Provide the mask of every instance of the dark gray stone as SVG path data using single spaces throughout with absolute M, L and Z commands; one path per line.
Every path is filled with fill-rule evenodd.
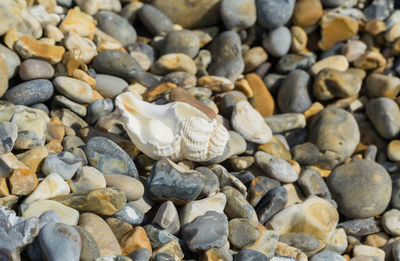
M 153 249 L 155 249 L 173 240 L 180 241 L 178 238 L 167 231 L 159 228 L 154 225 L 148 224 L 150 225 L 146 225 L 142 228 L 144 228 L 148 237 L 150 241 L 150 243 Z
M 123 78 L 129 82 L 134 77 L 134 72 L 138 72 L 142 71 L 140 64 L 130 55 L 119 50 L 105 50 L 94 57 L 92 64 L 97 73 L 101 73 L 114 75 Z
M 344 164 L 334 169 L 327 179 L 327 183 L 333 198 L 337 202 L 339 212 L 345 216 L 352 219 L 361 218 L 366 218 L 379 215 L 385 210 L 389 203 L 392 190 L 392 183 L 389 175 L 385 169 L 380 165 L 369 160 L 355 160 L 349 163 Z
M 381 97 L 369 101 L 366 106 L 366 113 L 368 117 L 378 132 L 383 138 L 388 139 L 392 139 L 397 136 L 400 132 L 400 110 L 396 102 L 389 98 L 385 97 Z
M 294 10 L 295 0 L 256 0 L 257 14 L 258 21 L 264 28 L 269 29 L 273 29 L 286 24 L 290 19 Z
M 199 172 L 192 170 L 184 173 L 180 172 L 183 168 L 177 168 L 177 165 L 171 161 L 166 159 L 162 159 L 157 162 L 152 169 L 150 175 L 147 180 L 148 191 L 153 199 L 166 200 L 170 200 L 174 202 L 188 202 L 196 199 L 202 191 L 204 184 L 204 176 Z
M 110 75 L 104 74 L 96 74 L 96 91 L 98 91 L 103 97 L 108 98 L 114 98 L 121 93 L 128 87 L 128 83 L 124 80 L 118 77 Z
M 67 224 L 51 222 L 45 225 L 40 231 L 39 237 L 42 250 L 44 255 L 48 261 L 59 261 L 57 260 L 64 261 L 62 260 L 69 261 L 79 260 L 81 248 L 81 239 L 80 235 L 77 230 L 73 227 Z
M 235 247 L 239 249 L 243 249 L 252 246 L 256 242 L 260 234 L 259 230 L 257 225 L 249 220 L 247 219 L 237 218 L 229 221 L 228 226 L 229 230 L 228 237 L 230 243 Z
M 286 74 L 298 69 L 304 70 L 308 70 L 315 62 L 315 56 L 311 55 L 311 56 L 292 54 L 288 54 L 281 58 L 276 65 L 276 69 L 278 73 L 281 73 Z
M 366 236 L 371 234 L 376 233 L 382 230 L 381 222 L 377 220 L 371 219 L 353 219 L 355 220 L 351 220 L 339 223 L 337 227 L 339 228 L 343 228 L 345 231 L 347 235 L 358 236 Z
M 88 231 L 83 228 L 79 226 L 74 226 L 74 227 L 78 232 L 80 236 L 81 240 L 81 246 L 80 261 L 92 261 L 100 256 L 99 250 L 96 242 L 93 237 Z
M 149 261 L 152 256 L 152 255 L 148 249 L 144 248 L 140 248 L 134 251 L 130 254 L 129 255 L 130 258 L 135 261 Z
M 175 258 L 172 256 L 166 253 L 157 253 L 154 257 L 153 261 L 175 261 Z
M 279 108 L 282 112 L 287 113 L 291 112 L 302 113 L 308 109 L 312 104 L 312 100 L 309 91 L 310 77 L 308 73 L 302 70 L 295 70 L 288 74 L 286 78 L 283 82 L 278 92 L 278 97 L 277 97 Z
M 187 55 L 192 58 L 196 56 L 199 50 L 200 44 L 199 38 L 196 34 L 189 30 L 171 30 L 166 36 L 163 42 L 161 49 L 161 55 L 172 53 L 183 53 Z
M 208 211 L 206 214 L 198 217 L 191 222 L 185 225 L 182 229 L 181 234 L 183 239 L 187 244 L 191 251 L 195 252 L 199 252 L 206 251 L 211 248 L 216 247 L 218 248 L 224 246 L 227 240 L 228 234 L 228 222 L 227 217 L 223 214 L 213 211 Z
M 172 72 L 168 74 L 164 77 L 164 81 L 169 82 L 171 82 L 175 84 L 179 87 L 187 89 L 195 87 L 197 82 L 196 76 L 186 72 L 181 72 L 177 71 L 179 72 Z
M 212 57 L 212 61 L 209 68 L 209 73 L 212 75 L 225 77 L 229 79 L 233 82 L 237 79 L 244 69 L 244 62 L 242 57 L 241 46 L 241 41 L 239 36 L 236 32 L 230 31 L 225 31 L 217 36 L 213 42 L 211 43 L 210 50 Z
M 131 51 L 139 52 L 145 54 L 151 63 L 153 63 L 156 59 L 156 53 L 152 46 L 151 46 L 148 44 L 140 42 L 138 42 L 127 46 L 128 51 L 133 52 Z
M 394 208 L 400 209 L 400 179 L 395 179 L 397 180 L 393 180 L 392 187 L 391 204 Z
M 331 195 L 329 190 L 325 182 L 321 176 L 318 171 L 315 170 L 310 168 L 305 168 L 302 172 L 299 177 L 298 182 L 299 185 L 306 197 L 313 195 L 315 195 L 323 198 L 330 199 Z
M 260 252 L 255 250 L 245 249 L 243 250 L 241 250 L 238 254 L 234 256 L 234 261 L 269 261 L 270 259 L 266 256 Z
M 18 127 L 14 124 L 15 123 L 2 121 L 1 123 L 0 121 L 0 153 L 2 153 L 11 152 L 18 135 L 17 128 Z
M 226 197 L 226 203 L 224 211 L 230 219 L 237 218 L 243 218 L 248 219 L 257 224 L 257 215 L 255 210 L 252 205 L 249 204 L 244 196 L 236 189 L 230 186 L 224 186 L 222 190 Z
M 94 137 L 89 139 L 85 147 L 85 151 L 87 158 L 91 165 L 98 169 L 98 170 L 104 174 L 120 174 L 130 176 L 135 178 L 139 178 L 138 172 L 134 163 L 128 154 L 116 144 L 108 138 L 102 137 Z
M 333 261 L 344 261 L 348 260 L 336 252 L 329 250 L 324 250 L 312 256 L 309 260 L 312 261 L 328 261 L 326 260 Z
M 317 251 L 320 246 L 320 244 L 319 240 L 315 237 L 309 234 L 303 233 L 288 233 L 279 236 L 279 242 L 282 242 L 288 245 L 296 248 L 305 253 L 308 253 Z
M 97 27 L 109 35 L 120 41 L 123 46 L 136 42 L 137 35 L 134 28 L 127 20 L 120 16 L 112 12 L 108 11 L 98 11 L 93 17 L 98 21 Z
M 52 83 L 48 80 L 44 79 L 37 79 L 35 80 L 27 81 L 20 84 L 14 87 L 8 89 L 8 91 L 4 94 L 4 98 L 9 101 L 15 104 L 29 106 L 38 103 L 44 102 L 50 99 L 54 92 L 54 88 Z
M 86 122 L 91 125 L 92 125 L 101 117 L 107 115 L 113 111 L 114 107 L 113 102 L 111 99 L 107 98 L 108 99 L 100 99 L 96 100 L 88 105 L 87 107 L 87 111 Z
M 345 0 L 321 0 L 322 4 L 327 7 L 337 7 L 343 4 Z
M 288 201 L 288 193 L 286 189 L 284 187 L 280 186 L 272 189 L 262 198 L 255 208 L 256 211 L 258 216 L 259 221 L 263 224 L 267 222 L 270 219 L 278 212 L 283 209 L 286 204 Z
M 306 142 L 295 146 L 291 148 L 291 152 L 293 160 L 297 161 L 300 165 L 314 165 L 318 160 L 319 155 L 320 153 L 318 147 L 314 144 L 310 142 Z
M 169 18 L 156 8 L 150 5 L 146 4 L 138 11 L 139 20 L 140 19 L 143 24 L 154 36 L 161 35 L 161 34 L 169 32 L 173 28 L 173 24 L 171 20 Z
M 376 19 L 379 20 L 384 20 L 393 12 L 394 8 L 394 1 L 392 0 L 373 0 L 372 3 L 363 10 L 365 16 L 367 21 Z
M 264 176 L 260 176 L 253 180 L 253 181 L 249 187 L 248 192 L 248 196 L 247 198 L 250 204 L 254 207 L 258 204 L 263 197 L 271 190 L 280 186 L 280 182 L 274 179 Z
M 197 167 L 195 170 L 201 173 L 205 177 L 205 181 L 203 189 L 201 193 L 201 195 L 206 196 L 212 195 L 213 194 L 218 191 L 218 190 L 220 186 L 218 178 L 213 171 L 206 167 Z

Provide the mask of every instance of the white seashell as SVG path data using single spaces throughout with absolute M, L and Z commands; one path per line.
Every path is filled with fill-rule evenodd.
M 229 138 L 229 134 L 225 127 L 215 120 L 211 120 L 202 112 L 188 104 L 180 102 L 175 102 L 164 105 L 156 105 L 145 102 L 135 97 L 132 93 L 127 92 L 119 95 L 115 101 L 116 107 L 121 114 L 121 119 L 128 134 L 136 147 L 148 156 L 154 159 L 158 159 L 166 157 L 176 160 L 184 158 L 195 161 L 207 161 L 221 155 Z

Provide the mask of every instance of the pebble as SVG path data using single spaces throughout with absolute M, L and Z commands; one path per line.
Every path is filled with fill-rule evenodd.
M 272 132 L 268 125 L 264 121 L 260 113 L 253 108 L 249 102 L 243 100 L 236 103 L 233 110 L 231 121 L 232 127 L 240 134 L 247 140 L 259 144 L 263 144 L 268 142 L 272 137 Z
M 42 172 L 47 176 L 53 173 L 60 173 L 60 175 L 64 180 L 68 180 L 72 178 L 78 169 L 81 165 L 81 161 L 71 153 L 66 151 L 55 154 L 51 154 L 44 160 L 42 168 Z
M 255 250 L 245 249 L 240 251 L 238 251 L 240 252 L 236 255 L 234 260 L 237 261 L 269 261 L 269 260 L 265 255 L 260 252 Z
M 116 187 L 124 191 L 127 199 L 127 201 L 134 201 L 139 199 L 143 196 L 144 192 L 144 187 L 142 183 L 138 180 L 135 178 L 129 176 L 117 174 L 110 174 L 108 175 L 104 175 L 104 178 L 108 187 Z
M 152 3 L 156 6 L 153 6 L 148 4 L 144 4 L 138 11 L 138 16 L 144 26 L 155 36 L 161 35 L 169 32 L 173 28 L 173 24 L 168 15 L 166 16 L 164 11 L 158 7 L 156 3 Z M 171 6 L 168 7 L 171 8 Z
M 279 133 L 283 133 L 299 128 L 304 128 L 306 125 L 306 120 L 303 114 L 299 113 L 282 113 L 284 114 L 275 115 L 267 117 L 264 117 L 264 119 L 265 123 L 269 126 L 274 134 Z
M 70 193 L 70 189 L 68 185 L 60 175 L 56 173 L 51 173 L 44 179 L 40 182 L 36 188 L 24 201 L 24 203 L 28 203 L 41 199 L 47 199 L 55 197 L 64 195 L 68 195 Z
M 102 99 L 96 100 L 89 104 L 87 108 L 86 121 L 90 124 L 94 124 L 98 120 L 104 116 L 105 116 L 109 114 L 113 111 L 114 107 L 113 101 L 111 99 L 107 98 L 108 99 Z
M 185 225 L 182 229 L 181 234 L 191 251 L 196 252 L 205 251 L 211 248 L 216 247 L 220 247 L 224 246 L 228 238 L 228 224 L 227 217 L 223 214 L 213 211 L 208 211 L 206 214 L 198 217 L 191 222 Z
M 325 69 L 333 69 L 344 72 L 349 68 L 349 63 L 346 58 L 342 55 L 334 55 L 323 59 L 317 62 L 310 68 L 310 72 L 312 75 L 316 75 L 320 72 Z
M 25 81 L 37 79 L 47 79 L 52 78 L 54 74 L 54 70 L 52 66 L 48 63 L 44 61 L 40 60 L 32 59 L 28 59 L 21 63 L 18 70 L 20 78 Z
M 321 39 L 318 43 L 318 46 L 323 50 L 327 50 L 337 43 L 348 39 L 355 35 L 358 31 L 359 27 L 356 19 L 349 16 L 337 14 L 333 12 L 329 12 L 322 16 L 321 23 Z
M 224 211 L 229 219 L 238 218 L 242 218 L 250 220 L 254 224 L 258 223 L 257 219 L 257 215 L 255 210 L 252 205 L 249 204 L 244 196 L 236 189 L 228 185 L 225 185 L 222 190 L 226 197 L 226 203 Z
M 245 76 L 246 80 L 248 81 L 253 93 L 253 97 L 249 101 L 254 108 L 264 117 L 273 116 L 275 108 L 275 103 L 274 99 L 266 86 L 261 78 L 257 74 L 251 73 Z
M 298 180 L 299 185 L 306 197 L 313 195 L 320 196 L 318 197 L 329 199 L 331 198 L 331 194 L 324 180 L 319 173 L 319 172 L 311 168 L 307 168 L 303 170 L 302 171 Z
M 382 225 L 384 229 L 388 234 L 396 236 L 399 236 L 400 234 L 399 226 L 398 225 L 399 221 L 400 211 L 396 209 L 392 209 L 390 210 L 385 212 L 382 218 Z
M 245 67 L 244 72 L 251 72 L 258 68 L 261 65 L 267 61 L 268 55 L 262 47 L 255 47 L 253 48 L 252 48 L 244 54 L 243 59 L 244 59 Z M 244 84 L 243 89 L 245 89 L 241 92 L 245 92 L 246 91 L 250 93 L 245 96 L 251 97 L 255 94 L 251 94 L 251 87 L 247 86 L 247 84 Z M 235 87 L 237 87 L 238 82 L 235 83 Z
M 172 234 L 176 234 L 178 233 L 180 229 L 180 225 L 178 213 L 172 201 L 166 201 L 160 206 L 152 222 L 154 224 L 156 224 L 161 228 L 171 233 Z
M 281 26 L 269 32 L 266 38 L 264 38 L 262 44 L 265 49 L 266 49 L 267 53 L 273 56 L 278 57 L 282 57 L 288 53 L 291 45 L 291 34 L 288 28 L 284 26 Z
M 38 103 L 44 102 L 51 98 L 54 92 L 54 88 L 51 82 L 47 80 L 43 79 L 33 80 L 24 82 L 13 87 L 8 89 L 8 90 L 4 95 L 5 99 L 15 104 L 23 105 L 27 106 Z
M 317 249 L 318 249 L 320 243 L 319 242 L 314 236 L 308 234 L 302 233 L 286 233 L 288 234 L 280 235 L 279 238 L 279 242 L 282 242 L 288 245 L 296 248 L 308 255 L 313 252 Z
M 317 254 L 313 255 L 310 259 L 310 261 L 323 261 L 327 260 L 338 261 L 343 261 L 348 260 L 334 251 L 327 250 L 323 250 L 325 251 L 322 251 Z
M 341 47 L 342 55 L 344 55 L 349 62 L 353 62 L 363 55 L 367 48 L 367 46 L 364 42 L 357 40 L 349 40 Z
M 74 101 L 80 103 L 89 103 L 91 102 L 93 98 L 92 89 L 89 84 L 88 84 L 83 81 L 68 77 L 63 76 L 59 76 L 55 78 L 53 82 L 55 87 L 57 91 Z
M 333 199 L 337 202 L 339 211 L 347 217 L 354 218 L 366 218 L 379 215 L 385 210 L 389 203 L 391 195 L 391 181 L 385 169 L 377 163 L 367 160 L 357 160 L 340 166 L 332 171 L 327 180 L 328 186 L 332 194 Z M 373 194 L 366 192 L 368 191 L 374 191 Z
M 50 210 L 56 212 L 59 217 L 59 221 L 66 224 L 70 225 L 74 225 L 78 224 L 79 216 L 79 212 L 72 208 L 65 206 L 57 201 L 51 200 L 47 200 L 37 199 L 39 200 L 32 201 L 28 203 L 21 204 L 21 216 L 25 218 L 34 217 L 40 217 L 44 213 Z
M 281 158 L 275 157 L 262 151 L 257 151 L 254 155 L 256 163 L 262 168 L 265 174 L 271 178 L 277 179 L 278 181 L 286 183 L 290 183 L 294 182 L 298 179 L 298 175 L 294 168 L 291 165 Z
M 120 174 L 128 176 L 135 178 L 138 178 L 138 172 L 134 163 L 127 153 L 123 150 L 115 143 L 109 139 L 104 137 L 94 137 L 89 139 L 85 147 L 85 153 L 90 164 L 104 174 Z
M 295 70 L 288 74 L 288 75 L 284 81 L 279 89 L 277 98 L 279 107 L 282 112 L 287 113 L 293 112 L 296 113 L 303 113 L 312 105 L 312 101 L 310 95 L 308 91 L 310 81 L 310 77 L 308 73 L 302 70 Z
M 266 194 L 271 190 L 280 186 L 280 184 L 277 180 L 269 178 L 265 176 L 261 176 L 254 178 L 251 182 L 249 186 L 247 199 L 252 206 L 255 207 Z
M 220 6 L 220 15 L 223 22 L 225 26 L 228 30 L 240 31 L 241 30 L 246 29 L 254 25 L 256 21 L 257 16 L 256 15 L 256 8 L 254 0 L 236 0 L 234 1 L 222 0 Z
M 2 66 L 2 72 L 3 74 L 8 76 L 8 79 L 12 78 L 16 73 L 19 70 L 18 67 L 21 63 L 21 61 L 17 53 L 16 53 L 12 50 L 2 44 L 0 44 L 0 56 L 4 59 L 7 69 L 7 74 L 4 72 L 6 72 L 4 68 Z M 0 93 L 0 96 L 2 96 L 2 93 Z
M 145 248 L 139 248 L 132 252 L 129 256 L 132 260 L 143 261 L 148 261 L 150 260 L 152 256 L 150 251 L 149 251 Z
M 154 249 L 158 248 L 167 243 L 174 240 L 178 241 L 179 239 L 175 236 L 168 232 L 168 231 L 160 229 L 153 225 L 149 224 L 144 226 L 144 228 L 149 239 L 152 247 Z
M 163 13 L 172 20 L 173 24 L 178 24 L 185 28 L 189 29 L 194 28 L 200 28 L 207 27 L 213 25 L 218 21 L 219 17 L 219 7 L 220 0 L 201 0 L 194 2 L 196 3 L 188 4 L 185 0 L 171 1 L 156 0 L 151 4 Z
M 10 122 L 6 122 L 2 121 L 1 123 L 0 121 L 0 153 L 4 153 L 11 152 L 14 146 L 15 141 L 17 138 L 17 126 L 14 124 Z
M 68 183 L 73 193 L 78 192 L 84 192 L 100 188 L 105 188 L 106 186 L 106 181 L 104 176 L 101 172 L 94 168 L 89 166 L 81 166 L 77 171 L 76 179 Z
M 83 228 L 78 226 L 74 226 L 74 227 L 78 232 L 80 236 L 81 240 L 81 245 L 80 260 L 85 261 L 90 261 L 95 259 L 99 257 L 100 256 L 97 244 L 92 236 L 88 231 Z
M 355 256 L 368 256 L 375 257 L 375 256 L 380 258 L 380 260 L 384 260 L 385 258 L 385 252 L 381 249 L 369 246 L 363 245 L 356 245 L 355 247 L 354 245 L 353 254 Z
M 304 0 L 300 0 L 302 1 L 296 1 L 294 8 L 292 19 L 292 21 L 295 25 L 303 27 L 311 26 L 317 23 L 321 17 L 323 13 L 323 10 L 322 5 L 320 0 L 314 0 L 310 1 Z
M 292 232 L 309 234 L 315 237 L 321 243 L 317 250 L 324 248 L 335 229 L 338 221 L 339 216 L 335 207 L 325 200 L 317 197 L 310 197 L 302 203 L 289 206 L 276 214 L 266 225 L 266 227 L 275 230 L 281 235 Z M 318 219 L 322 215 L 324 216 L 324 220 Z
M 125 193 L 121 190 L 117 188 L 102 188 L 98 189 L 91 190 L 87 192 L 73 193 L 63 196 L 57 197 L 56 200 L 64 205 L 72 208 L 77 210 L 81 212 L 91 212 L 100 215 L 104 215 L 108 216 L 112 215 L 123 208 L 125 206 L 126 200 Z
M 353 96 L 358 94 L 361 88 L 363 78 L 365 77 L 365 73 L 360 70 L 358 75 L 358 71 L 351 71 L 343 72 L 333 69 L 327 68 L 329 69 L 324 69 L 319 72 L 313 86 L 313 92 L 316 98 L 320 101 L 328 100 L 335 98 L 344 98 Z
M 256 0 L 257 14 L 258 22 L 266 29 L 274 29 L 287 23 L 290 19 L 293 13 L 295 4 L 295 0 L 287 0 L 283 1 L 273 0 Z
M 137 35 L 135 30 L 133 26 L 125 19 L 119 15 L 116 14 L 110 11 L 99 11 L 93 16 L 97 21 L 97 27 L 104 32 L 113 37 L 117 40 L 124 46 L 131 44 L 136 42 Z
M 255 243 L 260 233 L 259 233 L 257 225 L 253 224 L 250 220 L 246 219 L 237 218 L 230 220 L 228 223 L 228 227 L 229 231 L 228 236 L 229 242 L 235 247 L 239 249 L 243 249 Z
M 311 122 L 310 135 L 310 141 L 318 147 L 322 154 L 319 158 L 318 165 L 327 169 L 330 169 L 342 162 L 353 153 L 360 140 L 360 133 L 354 116 L 342 109 L 333 107 L 327 107 L 314 116 Z
M 390 160 L 395 161 L 399 161 L 400 159 L 399 151 L 398 148 L 399 144 L 399 140 L 393 140 L 388 144 L 387 151 L 387 155 Z
M 43 253 L 47 260 L 74 260 L 78 261 L 80 256 L 81 246 L 81 238 L 79 233 L 72 226 L 65 224 L 60 223 L 50 222 L 43 227 L 40 231 L 40 245 L 42 249 Z
M 162 159 L 157 162 L 152 169 L 150 175 L 147 180 L 148 191 L 153 199 L 157 199 L 170 200 L 176 203 L 182 202 L 188 202 L 197 198 L 201 192 L 204 185 L 204 178 L 202 174 L 194 170 L 187 170 L 167 159 Z
M 400 80 L 399 78 L 392 75 L 386 75 L 378 73 L 372 73 L 367 77 L 366 81 L 368 92 L 375 97 L 390 97 L 388 98 L 396 97 L 400 91 Z
M 284 208 L 288 201 L 288 192 L 284 187 L 280 186 L 278 186 L 268 191 L 265 195 L 259 202 L 255 208 L 259 221 L 264 224 L 265 223 L 269 221 L 274 215 Z
M 159 57 L 157 61 L 152 65 L 151 70 L 153 73 L 163 75 L 170 73 L 170 72 L 181 71 L 187 72 L 194 75 L 197 71 L 196 66 L 194 62 L 190 57 L 185 54 L 181 53 L 168 53 L 170 54 L 161 55 L 163 56 Z
M 69 99 L 64 96 L 58 95 L 57 94 L 54 98 L 54 103 L 58 105 L 60 107 L 64 107 L 69 109 L 73 112 L 77 114 L 78 116 L 82 117 L 86 116 L 87 112 L 87 111 L 86 107 Z
M 137 226 L 134 228 L 119 240 L 123 256 L 124 255 L 129 255 L 133 252 L 138 249 L 147 249 L 151 254 L 151 250 L 152 251 L 150 242 L 143 227 L 139 226 Z
M 166 35 L 162 46 L 161 53 L 162 55 L 170 53 L 182 53 L 187 55 L 191 58 L 194 58 L 197 54 L 199 52 L 200 44 L 198 36 L 190 30 L 172 30 Z
M 181 248 L 179 242 L 175 240 L 173 240 L 169 242 L 156 249 L 153 254 L 154 256 L 154 260 L 158 260 L 162 261 L 167 260 L 182 260 L 184 256 L 184 253 L 183 253 Z
M 186 103 L 198 109 L 208 116 L 211 120 L 216 118 L 216 113 L 209 107 L 198 100 L 191 94 L 189 92 L 182 88 L 176 88 L 171 90 L 169 98 L 171 102 L 177 101 Z
M 368 117 L 378 132 L 381 136 L 387 139 L 391 139 L 395 138 L 398 134 L 400 130 L 400 111 L 398 105 L 392 99 L 384 97 L 373 99 L 368 102 L 366 106 L 366 113 Z
M 128 81 L 134 77 L 134 72 L 138 72 L 142 71 L 140 64 L 131 56 L 119 50 L 105 50 L 94 57 L 92 62 L 93 66 L 97 73 L 110 74 L 115 76 L 120 77 Z
M 0 74 L 1 78 L 0 83 L 0 97 L 4 95 L 8 88 L 8 70 L 6 61 L 0 55 Z
M 8 179 L 11 194 L 16 195 L 21 195 L 25 196 L 30 194 L 37 186 L 38 182 L 36 174 L 32 171 L 28 169 L 15 169 L 11 175 Z
M 382 229 L 381 224 L 379 221 L 367 218 L 368 219 L 355 219 L 347 221 L 342 222 L 338 224 L 338 227 L 343 228 L 346 233 L 346 235 L 353 236 L 365 236 L 373 234 L 378 232 Z
M 121 254 L 121 249 L 118 242 L 110 228 L 104 220 L 100 217 L 94 214 L 90 213 L 82 213 L 79 218 L 79 226 L 89 232 L 97 244 L 100 256 L 119 255 Z
M 240 43 L 241 43 L 239 35 L 235 32 L 231 31 L 225 31 L 217 36 L 217 37 L 211 44 L 210 49 L 212 60 L 208 70 L 211 75 L 219 76 L 227 78 L 233 82 L 235 82 L 244 69 L 244 61 L 243 61 Z
M 324 6 L 331 7 L 337 7 L 341 5 L 342 5 L 345 0 L 321 0 L 321 1 Z

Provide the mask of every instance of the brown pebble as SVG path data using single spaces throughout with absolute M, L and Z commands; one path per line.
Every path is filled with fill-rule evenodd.
M 11 194 L 16 195 L 24 195 L 24 196 L 28 195 L 35 189 L 38 184 L 38 180 L 36 176 L 35 172 L 29 169 L 15 169 L 10 177 L 9 176 L 9 181 L 11 190 Z
M 128 255 L 134 251 L 140 248 L 146 248 L 150 253 L 152 252 L 152 248 L 149 240 L 147 236 L 146 231 L 140 226 L 136 226 L 138 227 L 133 228 L 129 233 L 122 237 L 119 241 L 123 255 Z
M 384 22 L 380 20 L 371 20 L 367 22 L 364 27 L 365 31 L 372 35 L 373 36 L 375 36 L 385 31 L 386 30 L 386 26 Z
M 235 90 L 241 91 L 243 93 L 249 98 L 253 97 L 253 91 L 250 86 L 248 81 L 246 80 L 248 79 L 242 78 L 244 79 L 237 80 L 235 83 Z
M 293 24 L 297 25 L 298 26 L 305 27 L 310 26 L 316 24 L 321 17 L 323 13 L 323 9 L 320 0 L 297 0 L 294 9 L 292 19 Z
M 210 108 L 201 102 L 199 101 L 192 95 L 189 92 L 182 88 L 176 88 L 172 90 L 170 94 L 169 99 L 171 102 L 176 101 L 178 101 L 186 103 L 198 109 L 204 113 L 211 119 L 215 119 L 216 117 L 216 113 Z
M 173 83 L 169 82 L 165 82 L 167 83 L 162 83 L 159 85 L 153 88 L 147 90 L 143 95 L 144 100 L 148 102 L 151 102 L 159 98 L 160 98 L 171 91 L 172 90 L 177 88 L 177 85 Z
M 248 81 L 250 86 L 253 91 L 253 96 L 250 100 L 251 105 L 264 117 L 272 116 L 274 113 L 275 108 L 275 104 L 274 100 L 267 87 L 264 83 L 262 79 L 256 74 L 254 73 L 250 73 L 245 76 L 246 80 Z

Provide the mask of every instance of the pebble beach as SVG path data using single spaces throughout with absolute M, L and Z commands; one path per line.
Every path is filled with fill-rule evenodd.
M 0 261 L 338 261 L 400 261 L 400 0 L 0 0 Z

